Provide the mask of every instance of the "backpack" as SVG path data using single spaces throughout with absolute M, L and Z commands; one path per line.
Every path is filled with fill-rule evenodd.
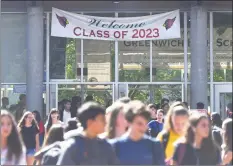
M 41 164 L 42 165 L 57 165 L 58 160 L 60 156 L 62 147 L 62 143 L 61 141 L 59 145 L 55 146 L 46 152 L 42 159 Z M 79 165 L 81 160 L 81 159 L 85 157 L 84 146 L 83 147 L 84 143 L 82 139 L 81 141 L 82 138 L 78 136 L 76 136 L 74 137 L 75 141 L 75 146 L 79 147 L 77 149 L 77 153 L 73 154 L 74 155 L 76 156 L 74 157 L 76 160 L 76 165 Z M 79 153 L 80 153 L 79 155 L 76 154 Z M 78 155 L 79 157 L 77 157 Z

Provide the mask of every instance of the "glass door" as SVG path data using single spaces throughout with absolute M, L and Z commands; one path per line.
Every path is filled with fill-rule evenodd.
M 215 96 L 214 94 L 215 100 L 215 109 L 213 111 L 217 112 L 221 115 L 222 119 L 225 119 L 227 117 L 226 110 L 227 105 L 232 102 L 232 85 L 215 85 Z

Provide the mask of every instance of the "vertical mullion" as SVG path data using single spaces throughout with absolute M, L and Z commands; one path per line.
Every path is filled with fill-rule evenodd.
M 213 52 L 213 12 L 210 12 L 210 28 L 209 26 L 210 30 L 210 40 L 209 38 L 210 42 L 210 105 L 211 109 L 209 110 L 215 110 L 214 105 L 214 92 L 213 77 L 213 62 L 214 60 L 213 55 L 214 57 Z
M 188 99 L 188 83 L 187 85 L 188 79 L 188 39 L 187 32 L 188 34 L 187 25 L 187 12 L 184 12 L 184 100 L 187 101 Z
M 49 112 L 50 106 L 50 88 L 49 84 L 50 80 L 50 71 L 49 67 L 50 61 L 50 13 L 47 12 L 46 15 L 46 116 Z
M 150 58 L 149 57 L 150 61 L 149 59 L 150 69 L 150 82 L 153 82 L 153 73 L 152 75 L 153 69 L 152 71 L 153 67 L 153 56 L 152 55 L 153 51 L 152 53 L 153 49 L 152 46 L 153 48 L 152 44 L 152 40 L 150 40 L 150 56 L 149 54 Z M 152 15 L 152 12 L 150 12 L 150 15 Z
M 118 86 L 119 77 L 119 73 L 118 75 L 119 70 L 118 67 L 119 69 L 119 65 L 118 61 L 119 63 L 118 55 L 119 57 L 118 52 L 118 41 L 115 41 L 115 100 L 118 99 L 119 93 L 118 95 L 119 91 L 118 93 L 119 86 L 118 88 L 119 84 Z M 115 17 L 118 17 L 118 13 L 115 13 Z

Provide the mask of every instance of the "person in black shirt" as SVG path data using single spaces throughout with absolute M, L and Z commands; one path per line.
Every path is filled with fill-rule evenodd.
M 217 165 L 221 163 L 221 157 L 219 149 L 217 147 L 212 139 L 211 128 L 209 120 L 207 115 L 205 114 L 197 113 L 193 113 L 190 117 L 189 121 L 190 125 L 187 130 L 187 133 L 185 137 L 182 141 L 180 140 L 178 144 L 176 146 L 175 151 L 173 157 L 172 165 Z
M 27 111 L 27 112 L 24 113 L 18 125 L 18 129 L 22 136 L 24 144 L 25 144 L 26 148 L 26 156 L 27 164 L 29 165 L 33 165 L 34 160 L 34 156 L 35 152 L 39 150 L 40 146 L 39 137 L 39 128 L 32 112 Z
M 7 97 L 3 97 L 2 100 L 2 105 L 1 109 L 3 109 L 7 110 L 9 105 L 9 99 Z
M 211 115 L 212 129 L 212 135 L 215 142 L 216 142 L 219 147 L 221 147 L 222 143 L 221 130 L 222 132 L 221 126 L 222 128 L 222 122 L 221 117 L 217 112 L 213 112 Z

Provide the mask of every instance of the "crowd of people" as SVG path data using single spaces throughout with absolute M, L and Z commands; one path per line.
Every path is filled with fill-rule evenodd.
M 188 103 L 183 102 L 179 98 L 176 102 L 171 102 L 167 99 L 162 99 L 160 104 L 151 104 L 147 105 L 140 101 L 124 97 L 109 105 L 105 108 L 92 100 L 94 99 L 90 96 L 81 104 L 81 98 L 77 96 L 72 98 L 72 101 L 64 100 L 58 103 L 58 108 L 52 108 L 45 123 L 39 112 L 40 111 L 26 111 L 26 96 L 21 94 L 19 103 L 8 109 L 6 97 L 2 99 L 3 103 L 1 110 L 1 165 L 108 165 L 232 165 L 232 103 L 228 104 L 227 109 L 227 113 L 228 117 L 222 121 L 221 116 L 217 113 L 213 111 L 212 113 L 197 111 L 205 108 L 203 103 L 197 103 L 197 110 L 193 111 L 188 108 Z M 12 112 L 13 108 L 17 111 Z

